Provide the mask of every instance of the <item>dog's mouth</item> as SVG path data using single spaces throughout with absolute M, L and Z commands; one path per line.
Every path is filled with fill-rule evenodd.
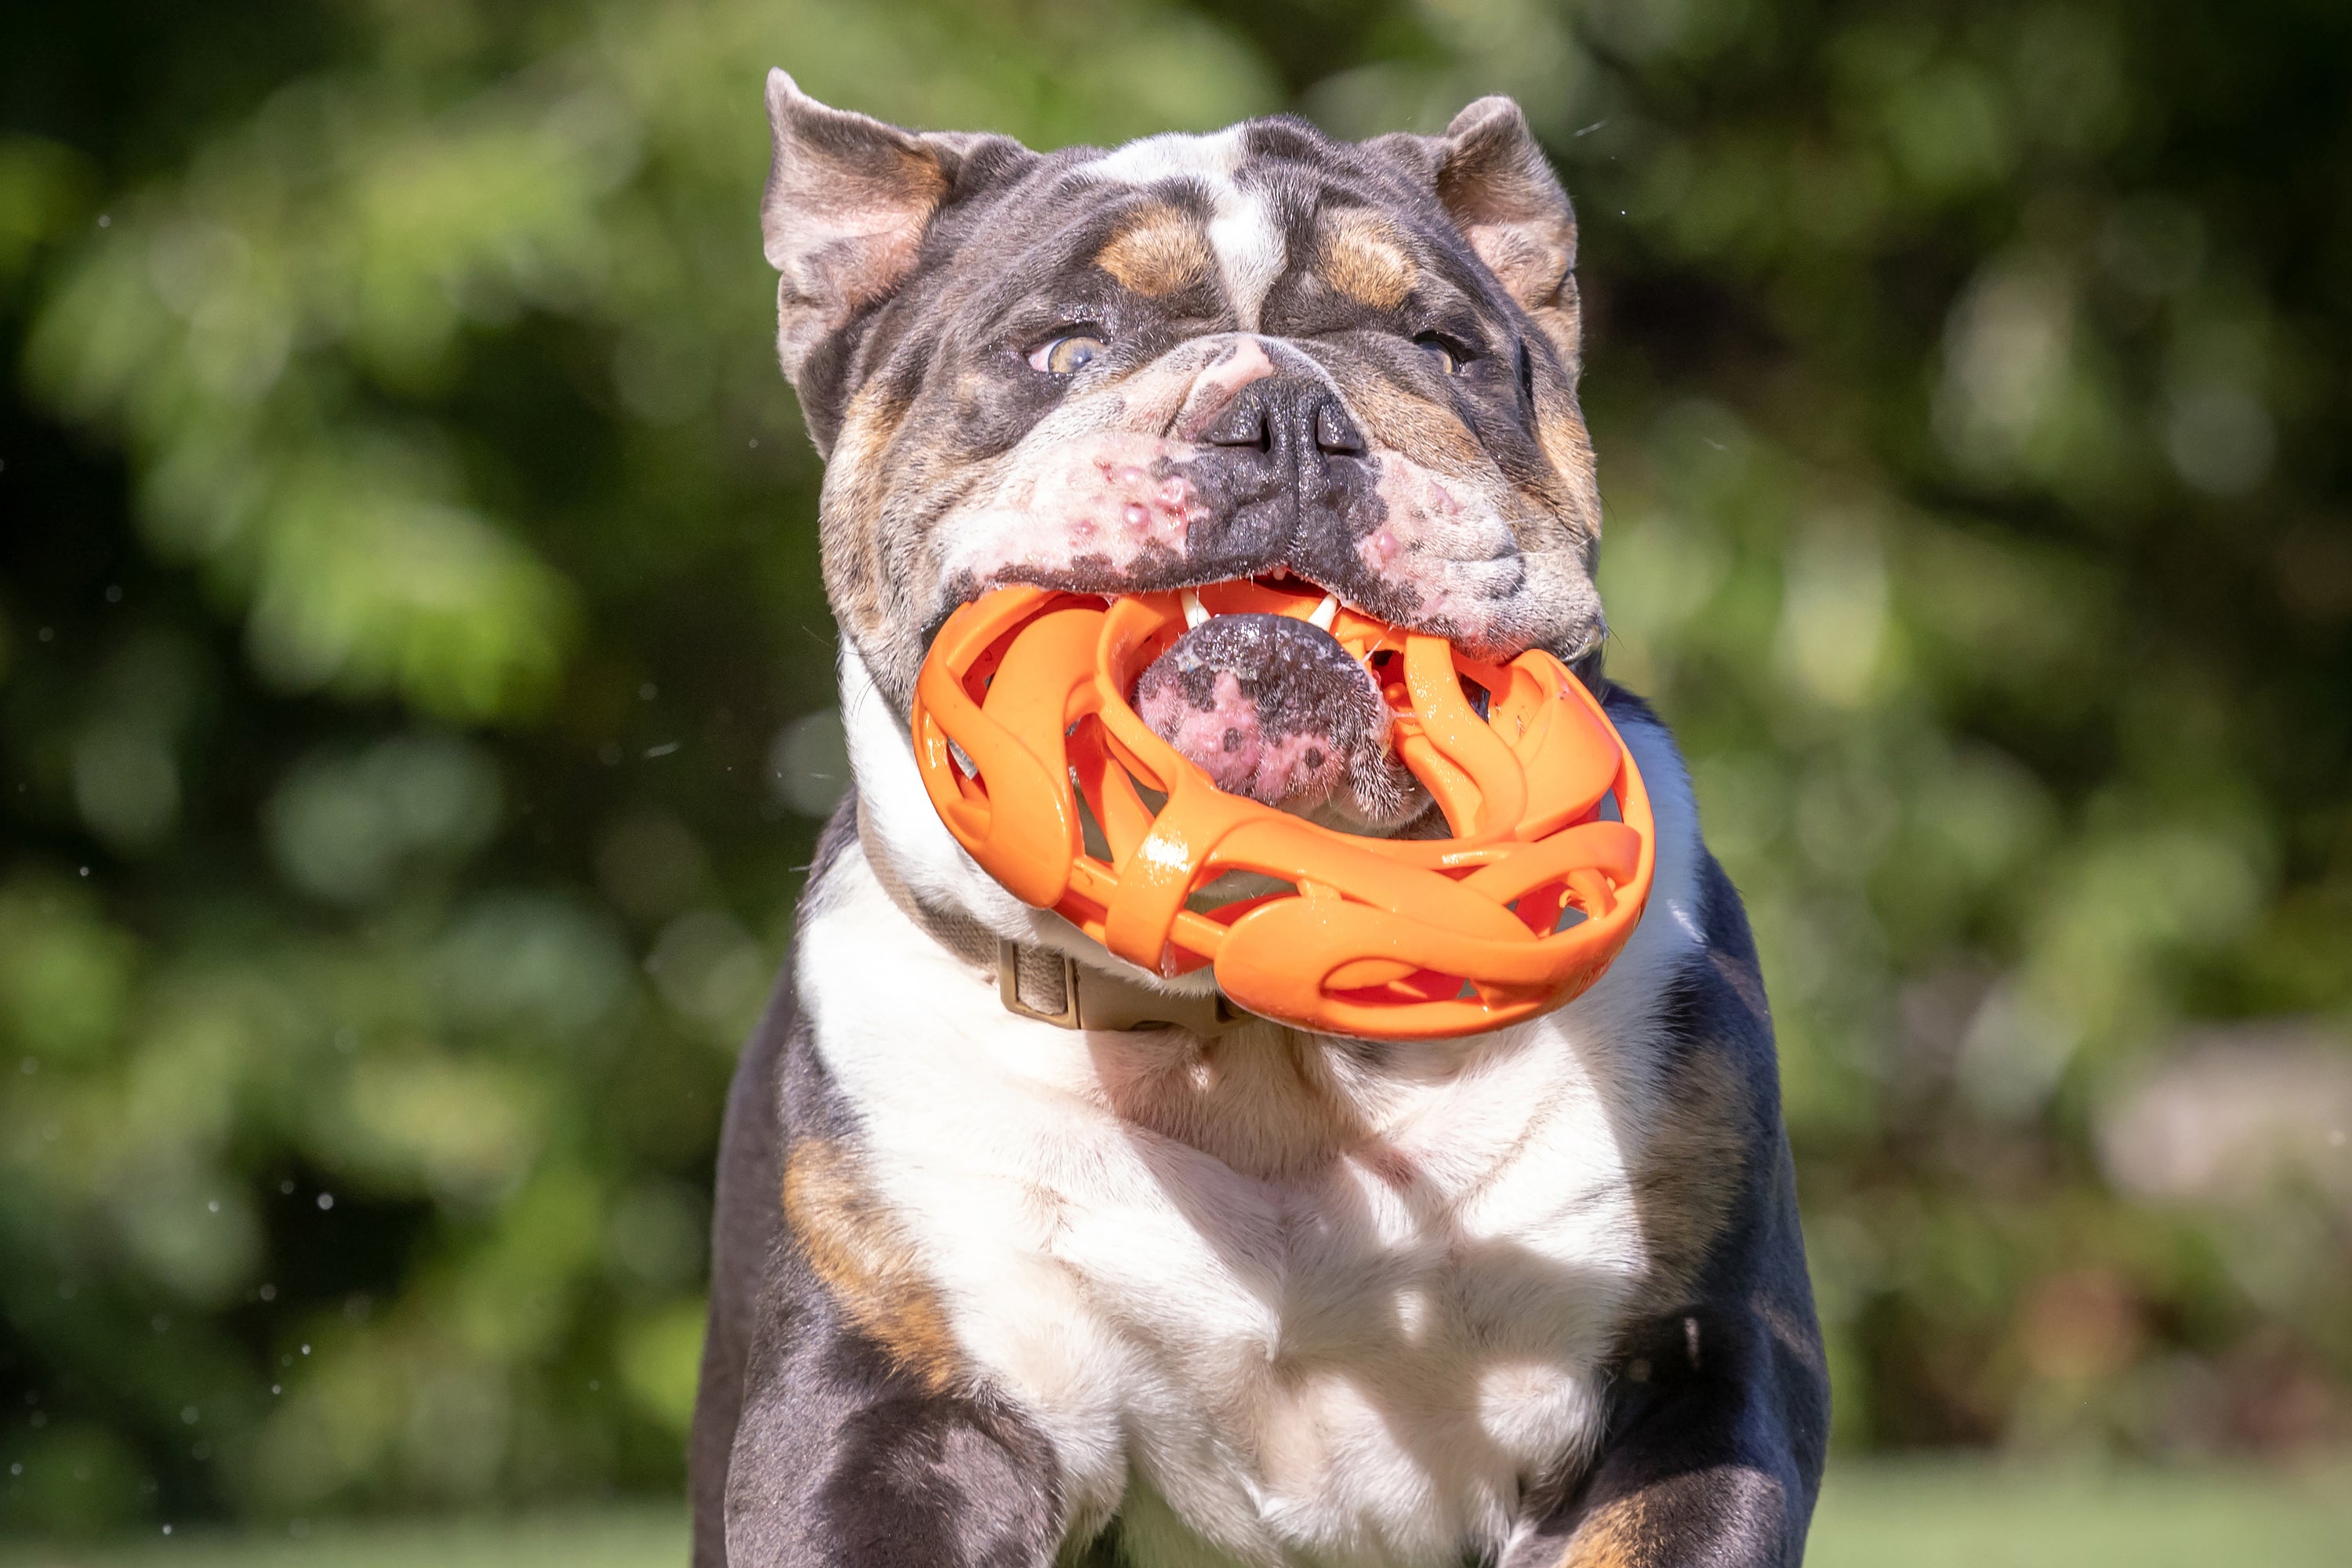
M 1444 837 L 1449 827 L 1435 798 L 1399 755 L 1396 717 L 1415 706 L 1405 679 L 1406 638 L 1423 628 L 1387 620 L 1283 563 L 1255 574 L 1182 587 L 1118 587 L 1022 576 L 1013 582 L 1108 603 L 1128 594 L 1161 600 L 1182 616 L 1183 629 L 1158 646 L 1124 697 L 1150 729 L 1223 790 L 1343 832 L 1381 837 Z M 1486 717 L 1489 693 L 1475 679 L 1463 678 L 1462 695 L 1479 718 Z M 1500 667 L 1521 652 L 1482 649 L 1477 662 Z M 946 626 L 952 608 L 931 628 L 927 644 Z
M 1431 797 L 1395 752 L 1391 710 L 1407 706 L 1396 629 L 1346 605 L 1328 589 L 1284 572 L 1206 584 L 1180 592 L 1187 628 L 1143 670 L 1129 699 L 1146 725 L 1227 792 L 1350 831 L 1391 835 L 1429 812 Z

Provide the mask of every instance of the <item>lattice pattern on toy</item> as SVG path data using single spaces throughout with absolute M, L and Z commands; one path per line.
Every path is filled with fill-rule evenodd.
M 1185 630 L 1183 608 L 1174 593 L 1104 597 L 1017 586 L 992 591 L 950 616 L 918 679 L 914 744 L 928 792 L 949 828 L 988 872 L 1026 903 L 1055 910 L 1121 958 L 1170 976 L 1213 965 L 1219 986 L 1241 1007 L 1317 1031 L 1378 1038 L 1446 1038 L 1493 1028 L 1561 1005 L 1595 982 L 1638 923 L 1654 868 L 1654 827 L 1638 769 L 1599 703 L 1555 658 L 1535 650 L 1497 665 L 1460 655 L 1445 641 L 1341 609 L 1328 629 L 1383 689 L 1396 755 L 1433 795 L 1453 833 L 1446 838 L 1381 838 L 1338 831 L 1223 791 L 1146 725 L 1129 700 L 1141 672 Z M 1310 616 L 1321 594 L 1238 581 L 1198 591 L 1212 612 Z M 1258 890 L 1221 902 L 1201 895 L 1219 881 L 1251 880 Z

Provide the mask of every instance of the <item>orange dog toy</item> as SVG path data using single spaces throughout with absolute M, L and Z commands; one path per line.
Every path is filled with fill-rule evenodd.
M 1529 1017 L 1570 1000 L 1595 982 L 1631 936 L 1650 889 L 1655 852 L 1652 810 L 1633 760 L 1596 700 L 1554 657 L 1532 650 L 1500 667 L 1464 657 L 1441 637 L 1402 631 L 1342 607 L 1328 631 L 1382 686 L 1397 755 L 1437 800 L 1454 837 L 1391 840 L 1336 831 L 1221 789 L 1145 724 L 1129 700 L 1140 673 L 1186 629 L 1176 593 L 1105 597 L 1013 586 L 991 592 L 950 616 L 920 671 L 913 710 L 914 745 L 928 792 L 949 828 L 990 875 L 1030 905 L 1055 910 L 1119 957 L 1171 977 L 1209 965 L 1232 1003 L 1265 1017 L 1323 1032 L 1384 1039 L 1457 1037 Z M 1309 616 L 1323 595 L 1234 581 L 1198 590 L 1211 612 Z M 1218 904 L 1207 885 L 1235 871 L 1289 885 Z M 1486 695 L 1484 718 L 1465 693 L 1473 685 Z

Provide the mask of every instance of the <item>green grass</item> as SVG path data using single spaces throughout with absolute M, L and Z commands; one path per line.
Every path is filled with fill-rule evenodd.
M 313 1525 L 297 1538 L 284 1527 L 242 1534 L 194 1529 L 100 1548 L 43 1549 L 0 1544 L 0 1568 L 670 1568 L 686 1564 L 686 1525 L 682 1509 L 583 1510 L 510 1521 L 452 1521 Z
M 1814 1531 L 1809 1568 L 2352 1568 L 2352 1470 L 2341 1466 L 2295 1473 L 2024 1469 L 1948 1463 L 1856 1465 L 1833 1468 Z M 685 1562 L 685 1527 L 678 1510 L 587 1510 L 526 1520 L 313 1526 L 298 1539 L 284 1530 L 241 1534 L 192 1530 L 98 1548 L 48 1548 L 0 1542 L 0 1568 L 678 1568 Z
M 2074 1469 L 2060 1465 L 2032 1469 L 1945 1462 L 1832 1467 L 1813 1532 L 1810 1568 L 2352 1568 L 2352 1468 L 2338 1465 L 2289 1473 Z

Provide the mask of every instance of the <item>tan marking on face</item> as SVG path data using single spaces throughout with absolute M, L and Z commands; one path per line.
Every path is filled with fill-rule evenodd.
M 1370 378 L 1349 387 L 1349 406 L 1376 450 L 1392 450 L 1433 471 L 1484 483 L 1498 483 L 1501 479 L 1491 456 L 1461 417 L 1450 407 L 1386 378 Z
M 1643 1293 L 1654 1309 L 1669 1310 L 1685 1299 L 1709 1249 L 1729 1217 L 1747 1163 L 1748 1088 L 1727 1054 L 1703 1044 L 1678 1061 L 1658 1089 L 1659 1118 L 1632 1173 L 1634 1201 L 1653 1270 Z
M 1212 274 L 1215 261 L 1194 218 L 1175 206 L 1156 205 L 1144 208 L 1123 226 L 1097 255 L 1095 263 L 1126 289 L 1149 297 L 1160 297 L 1194 287 Z
M 961 1373 L 961 1359 L 937 1294 L 893 1216 L 865 1182 L 853 1153 L 835 1142 L 814 1139 L 794 1143 L 787 1163 L 782 1194 L 784 1217 L 824 1286 L 853 1321 L 901 1369 L 936 1394 L 951 1390 Z
M 1536 380 L 1536 432 L 1540 444 L 1560 482 L 1559 493 L 1549 498 L 1556 512 L 1590 540 L 1598 539 L 1601 528 L 1594 457 L 1589 434 L 1576 399 L 1546 374 Z
M 1540 444 L 1564 485 L 1555 510 L 1589 538 L 1597 538 L 1600 531 L 1595 465 L 1590 439 L 1580 416 L 1572 409 L 1563 413 L 1539 412 L 1537 432 Z
M 1343 209 L 1324 214 L 1318 224 L 1316 268 L 1325 280 L 1340 292 L 1373 309 L 1384 310 L 1395 309 L 1410 295 L 1416 278 L 1416 268 L 1388 222 L 1364 209 Z
M 1643 1499 L 1638 1492 L 1601 1504 L 1581 1521 L 1556 1568 L 1640 1568 L 1654 1560 L 1644 1553 L 1642 1540 Z
M 844 626 L 855 636 L 870 636 L 890 616 L 893 577 L 887 552 L 889 538 L 886 512 L 894 474 L 889 457 L 910 410 L 907 401 L 871 383 L 851 399 L 826 461 L 821 508 L 822 564 L 828 597 Z

